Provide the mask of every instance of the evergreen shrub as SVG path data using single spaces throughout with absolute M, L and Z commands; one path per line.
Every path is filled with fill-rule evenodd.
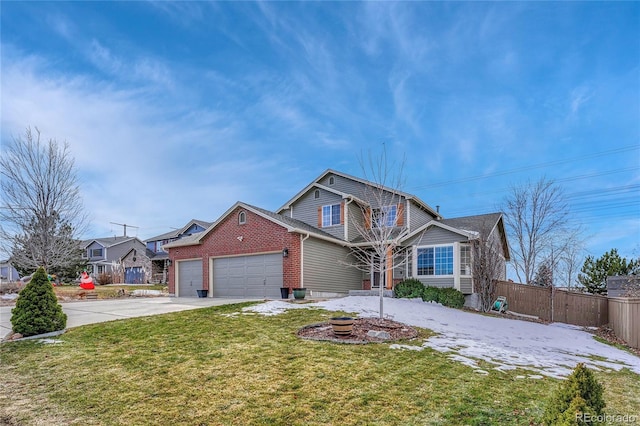
M 454 288 L 442 288 L 438 290 L 440 290 L 438 302 L 445 306 L 459 309 L 463 307 L 465 302 L 465 298 L 463 294 L 458 290 Z
M 591 371 L 581 363 L 579 363 L 567 380 L 560 384 L 559 388 L 555 392 L 549 401 L 543 418 L 545 425 L 583 425 L 591 423 L 595 423 L 598 417 L 602 415 L 605 404 L 603 397 L 603 387 L 597 380 Z
M 436 287 L 432 287 L 428 286 L 424 288 L 422 296 L 423 301 L 427 302 L 431 302 L 432 301 L 438 303 L 439 303 L 440 293 L 440 289 Z
M 396 298 L 421 298 L 425 287 L 420 281 L 414 278 L 407 278 L 396 285 L 394 289 L 394 294 Z
M 21 334 L 26 337 L 61 330 L 63 330 L 66 326 L 67 317 L 58 303 L 53 287 L 47 277 L 45 270 L 41 267 L 34 274 L 32 278 L 29 282 L 20 292 L 15 306 L 12 310 L 12 315 L 11 320 L 13 331 Z

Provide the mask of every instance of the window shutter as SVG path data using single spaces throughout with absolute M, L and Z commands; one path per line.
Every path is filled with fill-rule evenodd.
M 366 229 L 370 229 L 371 227 L 371 210 L 370 208 L 366 208 L 364 212 L 364 217 L 365 227 Z
M 345 208 L 345 204 L 343 201 L 340 205 L 340 224 L 342 225 L 344 224 Z
M 317 210 L 318 212 L 318 228 L 322 228 L 322 208 L 320 205 Z
M 397 205 L 397 212 L 396 225 L 399 226 L 404 226 L 404 203 L 401 203 Z

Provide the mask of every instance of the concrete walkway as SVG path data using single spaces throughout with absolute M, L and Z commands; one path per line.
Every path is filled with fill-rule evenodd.
M 194 298 L 180 297 L 131 297 L 125 299 L 65 302 L 60 304 L 67 315 L 67 328 L 96 323 L 129 318 L 154 315 L 228 304 L 240 303 L 250 301 L 246 299 Z M 11 311 L 15 305 L 0 307 L 0 340 L 11 332 Z

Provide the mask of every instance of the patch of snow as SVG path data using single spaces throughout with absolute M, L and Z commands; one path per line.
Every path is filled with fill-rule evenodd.
M 131 292 L 132 296 L 161 296 L 162 294 L 163 293 L 159 290 L 141 289 L 136 289 Z
M 277 315 L 283 313 L 288 310 L 293 309 L 300 309 L 312 307 L 313 304 L 298 304 L 286 302 L 278 300 L 275 300 L 243 308 L 243 311 L 248 312 L 253 312 L 268 316 Z
M 625 367 L 640 375 L 640 358 L 619 349 L 599 342 L 579 327 L 556 323 L 549 325 L 482 315 L 444 307 L 438 304 L 423 302 L 419 299 L 400 299 L 384 298 L 384 316 L 406 324 L 431 330 L 439 334 L 425 340 L 422 345 L 389 345 L 394 349 L 417 350 L 427 347 L 445 353 L 452 353 L 451 357 L 470 366 L 479 359 L 495 366 L 499 372 L 519 368 L 533 372 L 528 378 L 554 377 L 565 378 L 580 361 L 592 369 L 618 371 Z M 322 308 L 331 311 L 357 312 L 361 317 L 379 317 L 379 300 L 377 296 L 353 296 L 307 304 L 295 304 L 279 301 L 272 301 L 244 309 L 266 315 L 276 315 L 289 309 Z
M 44 344 L 55 344 L 64 343 L 64 341 L 53 339 L 41 339 L 37 341 Z
M 17 299 L 19 295 L 16 293 L 8 293 L 10 294 L 5 294 L 0 296 L 0 299 L 5 300 L 13 300 Z

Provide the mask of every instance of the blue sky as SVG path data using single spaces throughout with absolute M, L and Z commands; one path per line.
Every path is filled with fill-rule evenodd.
M 85 204 L 92 218 L 91 238 L 123 233 L 112 221 L 140 227 L 129 231 L 144 239 L 185 225 L 191 218 L 214 221 L 238 199 L 273 211 L 329 167 L 362 177 L 360 157 L 368 152 L 379 153 L 385 146 L 391 160 L 399 162 L 405 157 L 403 189 L 440 208 L 445 218 L 493 212 L 511 187 L 544 176 L 560 183 L 574 212 L 571 220 L 584 226 L 588 253 L 598 256 L 616 246 L 624 256 L 640 256 L 640 2 L 365 2 L 218 2 L 1 2 L 1 133 L 2 143 L 36 125 L 45 137 L 68 142 L 75 157 Z

